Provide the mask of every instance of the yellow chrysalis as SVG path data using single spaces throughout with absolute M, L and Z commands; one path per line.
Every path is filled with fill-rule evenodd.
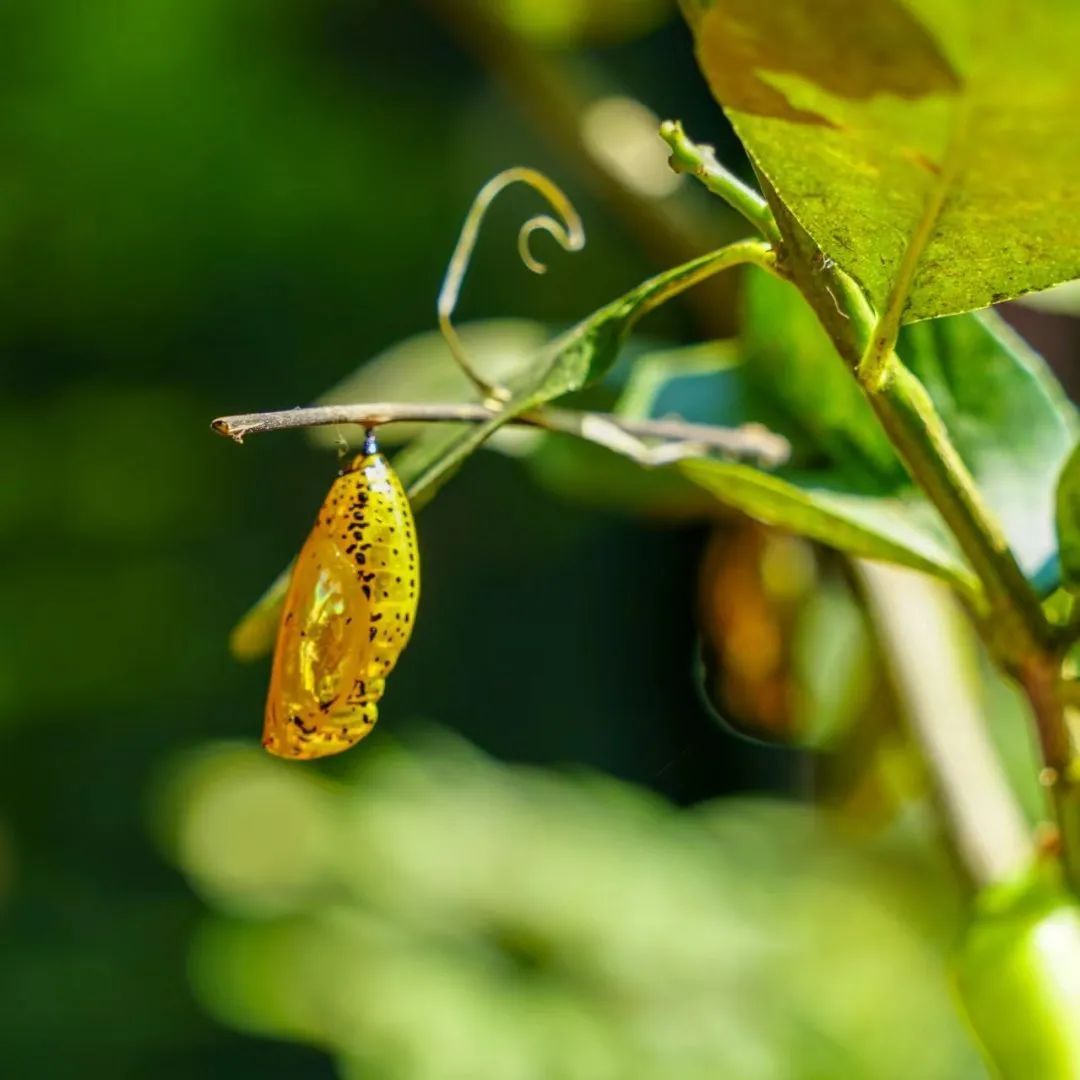
M 368 432 L 363 451 L 335 481 L 294 566 L 277 637 L 265 717 L 263 744 L 274 755 L 292 759 L 311 759 L 345 751 L 372 730 L 387 676 L 410 638 L 419 595 L 419 563 L 415 525 L 407 496 L 387 459 L 378 451 L 373 434 Z

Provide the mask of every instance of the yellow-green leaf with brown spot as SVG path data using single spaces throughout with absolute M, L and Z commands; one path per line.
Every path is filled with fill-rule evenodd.
M 701 68 L 756 165 L 824 252 L 861 283 L 880 313 L 893 306 L 904 322 L 966 311 L 1080 276 L 1080 77 L 1080 6 L 1073 0 L 814 0 L 684 0 Z

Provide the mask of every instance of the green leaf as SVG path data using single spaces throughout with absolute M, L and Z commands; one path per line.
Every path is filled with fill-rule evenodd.
M 1004 0 L 940 2 L 932 0 L 787 0 L 783 3 L 754 3 L 747 0 L 684 0 L 700 65 L 759 170 L 825 253 L 862 284 L 880 313 L 893 308 L 905 322 L 972 309 L 1080 276 L 1080 190 L 1074 180 L 1080 167 L 1080 82 L 1074 75 L 1080 36 L 1080 7 L 1069 0 L 1035 0 L 1020 11 Z
M 718 372 L 729 371 L 742 364 L 743 358 L 740 343 L 734 340 L 714 340 L 691 345 L 650 350 L 638 357 L 633 364 L 618 402 L 618 415 L 629 418 L 648 418 L 651 414 L 658 395 L 673 378 L 699 375 L 710 376 Z
M 788 425 L 800 432 L 837 467 L 865 473 L 894 485 L 904 480 L 906 474 L 866 398 L 840 358 L 813 311 L 794 286 L 765 274 L 748 275 L 744 290 L 742 349 L 747 383 L 770 397 L 788 419 Z
M 963 588 L 973 588 L 973 577 L 935 510 L 915 489 L 841 360 L 797 290 L 764 274 L 747 277 L 743 366 L 708 377 L 713 388 L 728 384 L 725 402 L 709 395 L 702 378 L 671 368 L 671 379 L 653 395 L 654 415 L 678 411 L 699 422 L 739 423 L 757 419 L 790 439 L 797 455 L 791 467 L 770 474 L 749 465 L 706 459 L 684 461 L 672 468 L 712 493 L 717 500 L 771 525 L 793 531 L 853 554 L 892 561 L 936 574 Z M 968 314 L 905 328 L 899 349 L 924 384 L 991 508 L 997 513 L 1025 571 L 1040 580 L 1053 573 L 1056 551 L 1053 524 L 1054 480 L 1074 440 L 1075 413 L 1040 358 L 993 316 Z M 691 395 L 678 393 L 679 384 L 691 385 L 693 397 L 708 403 L 705 413 L 684 408 Z
M 956 964 L 958 990 L 974 1029 L 1002 1080 L 1076 1080 L 1080 1075 L 1080 908 L 1055 884 L 1038 879 L 995 887 L 979 897 L 974 919 L 965 936 Z
M 1074 449 L 1061 471 L 1056 494 L 1056 524 L 1060 555 L 1061 574 L 1064 585 L 1075 591 L 1080 589 L 1080 443 Z
M 747 277 L 748 303 L 743 352 L 737 364 L 724 343 L 668 351 L 643 358 L 629 382 L 616 412 L 656 416 L 676 414 L 698 422 L 729 424 L 761 422 L 791 439 L 804 463 L 774 474 L 747 464 L 708 458 L 689 458 L 653 473 L 674 483 L 678 493 L 687 479 L 720 503 L 768 524 L 814 539 L 849 553 L 896 562 L 935 574 L 966 591 L 977 588 L 974 578 L 933 509 L 917 495 L 887 445 L 874 466 L 864 468 L 854 448 L 873 446 L 878 424 L 860 397 L 849 397 L 843 389 L 853 381 L 796 290 L 761 273 Z M 638 494 L 656 508 L 662 505 L 654 485 Z M 831 438 L 836 457 L 823 456 L 819 439 Z M 820 389 L 835 387 L 849 411 Z M 682 493 L 680 504 L 690 509 L 695 504 Z
M 988 506 L 996 514 L 1025 574 L 1046 585 L 1056 574 L 1057 542 L 1054 529 L 1055 481 L 1076 440 L 1076 413 L 1043 361 L 992 312 L 936 320 L 906 328 L 900 338 L 899 353 L 930 394 L 956 448 L 973 475 Z
M 898 346 L 902 359 L 927 389 L 955 445 L 976 480 L 986 502 L 998 516 L 1025 572 L 1038 579 L 1053 567 L 1057 546 L 1053 531 L 1054 483 L 1076 438 L 1076 412 L 1045 362 L 996 315 L 982 312 L 924 322 L 903 329 Z M 837 467 L 862 471 L 894 490 L 910 486 L 905 472 L 865 398 L 807 304 L 790 284 L 757 273 L 747 279 L 744 335 L 747 381 L 770 392 Z
M 929 506 L 913 495 L 906 498 L 831 490 L 813 477 L 771 475 L 748 465 L 709 459 L 691 459 L 676 464 L 676 470 L 710 492 L 724 505 L 735 508 L 766 524 L 782 528 L 857 556 L 894 562 L 934 574 L 969 592 L 978 589 L 974 577 Z

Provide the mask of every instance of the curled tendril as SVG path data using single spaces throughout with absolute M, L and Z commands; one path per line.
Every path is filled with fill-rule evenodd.
M 535 258 L 530 249 L 531 235 L 538 230 L 548 232 L 565 251 L 578 251 L 584 246 L 585 236 L 580 216 L 564 193 L 542 173 L 526 167 L 512 167 L 494 176 L 479 191 L 466 217 L 445 274 L 437 305 L 439 327 L 457 363 L 486 399 L 504 402 L 509 396 L 509 391 L 488 382 L 473 366 L 452 323 L 452 317 L 486 211 L 497 196 L 507 187 L 518 182 L 525 183 L 544 197 L 562 220 L 546 214 L 534 216 L 524 223 L 518 233 L 518 252 L 523 263 L 531 271 L 538 274 L 546 273 L 547 266 Z
M 563 249 L 570 251 L 579 250 L 584 242 L 584 235 L 579 233 L 576 237 L 569 234 L 561 223 L 548 215 L 537 215 L 526 221 L 519 230 L 518 239 L 518 252 L 522 262 L 532 273 L 545 274 L 548 266 L 534 257 L 530 249 L 530 241 L 533 231 L 545 231 L 554 237 Z

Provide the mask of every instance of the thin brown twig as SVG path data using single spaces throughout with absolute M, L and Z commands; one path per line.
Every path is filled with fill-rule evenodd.
M 611 414 L 583 412 L 545 407 L 523 413 L 509 422 L 572 434 L 617 450 L 624 449 L 606 434 L 615 431 L 634 440 L 653 439 L 682 444 L 699 452 L 712 450 L 742 458 L 752 458 L 767 466 L 775 467 L 787 461 L 791 447 L 785 438 L 755 423 L 733 428 L 686 422 L 679 419 L 630 419 Z M 232 415 L 215 419 L 210 426 L 218 433 L 241 444 L 248 435 L 305 427 L 345 424 L 373 427 L 394 422 L 482 422 L 494 416 L 496 411 L 480 403 L 367 403 L 361 404 L 317 406 L 278 411 Z M 645 453 L 630 453 L 639 460 L 646 461 Z

